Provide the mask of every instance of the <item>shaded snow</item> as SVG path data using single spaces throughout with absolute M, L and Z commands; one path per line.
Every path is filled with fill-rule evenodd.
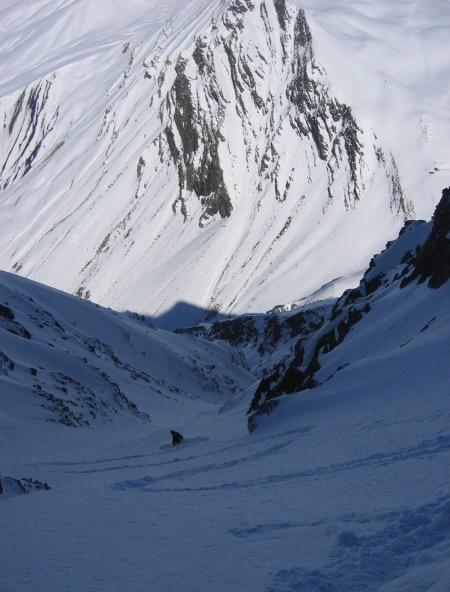
M 2 381 L 1 441 L 3 474 L 28 475 L 50 484 L 51 490 L 3 499 L 1 553 L 3 563 L 2 584 L 3 590 L 62 589 L 128 590 L 169 589 L 191 592 L 212 587 L 218 590 L 338 592 L 446 592 L 450 546 L 450 506 L 448 465 L 450 457 L 448 382 L 448 326 L 450 315 L 447 283 L 436 291 L 414 282 L 402 290 L 392 284 L 375 292 L 370 313 L 356 324 L 344 342 L 328 355 L 322 370 L 325 376 L 343 361 L 348 364 L 314 390 L 283 398 L 271 416 L 259 416 L 256 431 L 248 435 L 246 414 L 256 385 L 231 397 L 212 400 L 204 382 L 196 400 L 170 400 L 130 383 L 130 396 L 152 415 L 152 423 L 132 420 L 122 413 L 111 421 L 76 429 L 45 421 L 11 379 Z M 12 276 L 3 276 L 3 281 L 35 296 L 48 293 L 54 318 L 60 309 L 76 311 L 80 322 L 82 309 L 101 336 L 131 325 L 128 319 L 41 288 Z M 179 354 L 183 336 L 152 330 L 146 337 L 154 355 L 169 340 L 173 351 Z M 207 360 L 215 345 L 190 337 L 190 347 Z M 169 384 L 174 379 L 168 356 L 151 367 L 151 375 L 162 369 Z M 184 443 L 174 448 L 169 431 L 174 427 L 184 435 Z M 193 385 L 192 367 L 186 370 L 183 380 Z M 114 342 L 123 356 L 128 348 L 116 338 Z

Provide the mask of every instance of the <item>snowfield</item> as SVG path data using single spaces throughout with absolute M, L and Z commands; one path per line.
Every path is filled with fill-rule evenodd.
M 15 474 L 35 474 L 51 483 L 52 490 L 2 500 L 2 586 L 4 591 L 41 590 L 180 590 L 192 592 L 212 587 L 226 591 L 244 588 L 250 591 L 326 590 L 347 591 L 364 590 L 403 591 L 448 590 L 450 533 L 448 402 L 432 394 L 412 400 L 391 392 L 381 397 L 366 390 L 358 396 L 334 397 L 331 404 L 325 393 L 293 402 L 287 413 L 296 413 L 295 423 L 288 419 L 251 435 L 235 427 L 241 416 L 207 412 L 199 405 L 199 420 L 181 427 L 188 441 L 178 448 L 171 447 L 169 430 L 137 426 L 127 430 L 123 425 L 67 434 L 46 428 L 45 440 L 13 466 Z M 181 422 L 181 417 L 171 416 L 171 422 Z
M 238 592 L 450 592 L 450 199 L 448 145 L 450 134 L 450 62 L 445 50 L 450 30 L 449 0 L 349 0 L 187 0 L 1 0 L 0 5 L 0 475 L 0 587 L 2 592 Z M 171 429 L 184 435 L 180 445 L 172 445 Z
M 218 590 L 320 590 L 447 591 L 449 586 L 450 508 L 448 465 L 450 456 L 448 391 L 432 377 L 448 374 L 448 368 L 433 363 L 432 351 L 428 366 L 429 379 L 412 389 L 404 373 L 413 371 L 416 358 L 398 374 L 394 355 L 378 371 L 390 377 L 375 384 L 363 379 L 368 369 L 354 371 L 352 387 L 347 383 L 287 401 L 276 421 L 248 435 L 243 416 L 245 399 L 228 412 L 211 411 L 210 406 L 197 402 L 197 418 L 187 422 L 183 413 L 170 412 L 164 425 L 115 423 L 110 426 L 80 430 L 30 423 L 25 435 L 9 437 L 1 469 L 18 476 L 31 474 L 49 482 L 52 490 L 2 500 L 2 587 L 4 591 L 41 590 L 174 590 L 195 591 L 212 587 Z M 169 428 L 177 424 L 187 441 L 178 447 L 171 446 Z

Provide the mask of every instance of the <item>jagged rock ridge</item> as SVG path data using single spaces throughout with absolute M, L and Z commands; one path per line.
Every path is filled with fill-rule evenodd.
M 448 293 L 450 240 L 450 189 L 445 189 L 435 212 L 432 222 L 409 222 L 402 230 L 398 239 L 389 243 L 381 254 L 372 259 L 369 268 L 362 279 L 358 288 L 346 291 L 329 310 L 329 315 L 322 317 L 321 325 L 300 338 L 295 344 L 293 357 L 288 361 L 284 360 L 271 375 L 261 380 L 257 388 L 248 412 L 253 414 L 249 420 L 249 429 L 255 428 L 255 417 L 262 413 L 271 413 L 276 405 L 276 399 L 282 395 L 296 393 L 317 387 L 321 383 L 329 380 L 353 360 L 334 368 L 334 372 L 319 376 L 324 358 L 342 344 L 354 326 L 366 317 L 370 321 L 372 306 L 384 306 L 383 299 L 388 299 L 393 291 L 402 291 L 413 282 L 418 280 L 419 285 L 428 279 L 428 288 L 432 290 L 443 289 Z M 420 331 L 425 331 L 437 318 L 433 317 Z M 411 249 L 407 248 L 411 243 L 415 246 Z M 409 341 L 399 346 L 404 347 Z
M 444 298 L 448 295 L 450 235 L 450 189 L 445 189 L 431 222 L 411 221 L 406 223 L 397 239 L 388 243 L 385 250 L 373 258 L 358 287 L 345 291 L 340 298 L 317 303 L 311 309 L 306 305 L 296 310 L 260 315 L 251 315 L 180 330 L 213 341 L 226 341 L 245 356 L 254 374 L 260 379 L 248 410 L 250 431 L 254 429 L 259 415 L 272 413 L 281 397 L 314 389 L 326 383 L 358 360 L 360 354 L 351 347 L 352 341 L 360 339 L 373 358 L 390 353 L 390 346 L 374 343 L 371 352 L 370 332 L 379 325 L 396 322 L 399 336 L 407 326 L 408 339 L 400 335 L 394 348 L 402 348 L 416 341 L 417 333 L 421 334 L 437 322 L 438 309 L 426 305 L 420 286 L 426 282 L 426 290 L 440 292 Z M 431 317 L 420 327 L 420 321 L 398 320 L 395 315 L 407 318 L 415 313 L 419 318 L 418 309 L 423 309 L 420 314 Z M 390 321 L 384 321 L 384 314 L 388 319 L 392 301 L 396 303 Z M 404 302 L 409 302 L 413 312 L 405 307 Z M 392 325 L 383 330 L 391 332 Z M 413 304 L 418 296 L 418 305 Z M 364 338 L 364 330 L 369 334 Z M 365 329 L 359 330 L 364 323 Z

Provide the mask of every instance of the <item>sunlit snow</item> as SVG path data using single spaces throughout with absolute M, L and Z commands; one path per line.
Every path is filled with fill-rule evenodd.
M 10 2 L 2 5 L 0 23 L 0 107 L 5 123 L 0 135 L 4 165 L 1 174 L 2 223 L 0 262 L 3 268 L 119 309 L 160 316 L 182 301 L 202 308 L 234 313 L 261 312 L 319 294 L 326 285 L 332 295 L 353 284 L 373 255 L 398 233 L 405 217 L 429 218 L 448 176 L 447 141 L 450 130 L 447 61 L 442 50 L 450 22 L 447 2 L 367 3 L 302 3 L 311 31 L 315 64 L 310 74 L 331 98 L 350 107 L 360 130 L 359 172 L 360 200 L 353 203 L 348 191 L 349 163 L 334 160 L 331 141 L 326 162 L 320 159 L 312 138 L 301 138 L 291 127 L 296 116 L 287 98 L 293 55 L 293 32 L 296 10 L 290 2 L 277 4 L 287 9 L 289 31 L 284 34 L 271 1 L 264 10 L 260 1 L 233 17 L 227 2 L 145 2 L 117 3 L 45 1 L 24 3 Z M 165 130 L 173 124 L 173 105 L 169 102 L 180 58 L 185 61 L 197 116 L 219 140 L 218 154 L 233 209 L 228 219 L 215 215 L 200 229 L 201 199 L 185 188 L 180 192 L 178 174 L 171 157 Z M 192 55 L 197 41 L 211 45 L 210 74 L 202 74 Z M 238 60 L 237 74 L 233 73 L 233 60 Z

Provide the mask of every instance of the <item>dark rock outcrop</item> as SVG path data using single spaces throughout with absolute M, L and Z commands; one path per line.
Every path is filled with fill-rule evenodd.
M 182 194 L 183 190 L 194 193 L 201 201 L 203 209 L 199 222 L 201 227 L 207 219 L 219 214 L 223 218 L 229 217 L 233 208 L 226 186 L 219 156 L 220 124 L 214 123 L 198 105 L 194 99 L 188 78 L 185 73 L 186 61 L 179 58 L 176 68 L 176 78 L 167 100 L 169 110 L 173 110 L 173 121 L 182 145 L 177 147 L 172 124 L 168 124 L 164 131 L 171 157 L 177 168 L 180 194 L 174 205 L 175 212 L 177 202 L 181 202 L 181 211 L 186 219 L 187 213 Z M 204 53 L 205 45 L 197 41 L 193 54 L 193 58 L 203 75 L 210 79 L 208 83 L 211 98 L 217 102 L 221 101 L 220 95 L 214 90 L 214 76 L 209 74 L 213 69 L 213 64 Z
M 401 287 L 404 287 L 417 278 L 420 284 L 428 279 L 428 287 L 435 289 L 440 288 L 450 277 L 450 187 L 443 190 L 441 199 L 434 212 L 432 230 L 429 236 L 410 263 L 412 270 L 402 281 Z
M 428 288 L 439 289 L 450 277 L 450 188 L 444 190 L 434 215 L 431 230 L 427 237 L 424 233 L 429 225 L 422 221 L 416 222 L 410 221 L 406 223 L 397 240 L 388 243 L 385 250 L 371 260 L 369 267 L 357 288 L 346 291 L 335 303 L 328 318 L 320 325 L 308 332 L 304 332 L 295 345 L 293 357 L 288 361 L 278 365 L 271 374 L 261 380 L 256 390 L 249 409 L 248 427 L 251 432 L 255 427 L 255 416 L 272 412 L 274 408 L 273 401 L 283 395 L 298 393 L 315 387 L 329 379 L 346 365 L 337 368 L 332 375 L 319 380 L 318 373 L 321 369 L 323 357 L 330 353 L 346 339 L 352 328 L 371 312 L 371 300 L 376 297 L 377 292 L 391 285 L 403 288 L 415 280 L 422 283 L 428 280 Z M 400 249 L 406 244 L 411 237 L 422 237 L 423 244 L 406 253 Z
M 10 477 L 0 477 L 0 496 L 10 496 L 19 495 L 41 490 L 47 491 L 51 489 L 47 483 L 44 483 L 32 478 L 26 478 L 18 479 Z

